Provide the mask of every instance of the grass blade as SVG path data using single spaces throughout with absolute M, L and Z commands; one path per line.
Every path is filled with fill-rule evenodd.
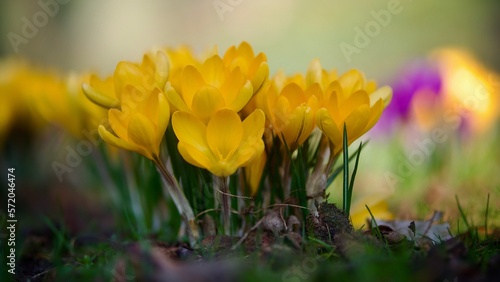
M 347 212 L 349 209 L 350 200 L 349 197 L 349 167 L 348 142 L 346 125 L 344 122 L 343 135 L 343 210 Z
M 328 176 L 327 185 L 326 184 L 327 188 L 333 181 L 343 170 L 343 166 L 342 166 L 335 168 L 329 177 Z M 350 162 L 355 159 L 356 156 L 358 152 L 356 151 L 350 156 L 349 157 L 349 162 Z M 368 141 L 364 143 L 363 143 L 361 147 L 361 149 L 365 147 L 368 143 Z
M 457 195 L 455 195 L 456 200 L 459 211 L 461 216 L 464 221 L 465 224 L 468 231 L 472 230 L 471 229 L 464 212 L 459 202 L 459 200 Z
M 354 181 L 356 176 L 359 162 L 359 158 L 361 151 L 363 143 L 361 142 L 359 147 L 357 151 L 355 163 L 352 175 L 351 174 L 351 179 L 349 187 L 349 194 L 348 198 L 349 202 L 348 203 L 348 207 L 346 211 L 346 212 L 349 217 L 350 212 L 350 208 L 352 197 L 354 185 Z

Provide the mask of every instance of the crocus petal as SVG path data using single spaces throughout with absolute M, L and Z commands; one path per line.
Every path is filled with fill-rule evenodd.
M 189 163 L 195 166 L 202 168 L 207 169 L 211 167 L 215 160 L 209 151 L 205 149 L 200 149 L 200 147 L 192 146 L 191 144 L 183 142 L 178 142 L 178 148 L 179 152 L 183 158 L 185 160 Z
M 392 98 L 392 88 L 388 86 L 385 86 L 378 89 L 372 93 L 370 95 L 370 100 L 371 102 L 370 106 L 372 106 L 380 99 L 384 100 L 383 101 L 383 107 L 387 107 L 390 102 Z
M 158 93 L 157 97 L 158 101 L 158 113 L 157 128 L 158 132 L 157 137 L 157 145 L 159 146 L 163 137 L 170 120 L 170 107 L 168 102 L 164 94 L 162 93 Z
M 370 116 L 366 126 L 365 131 L 367 131 L 373 127 L 379 119 L 383 111 L 384 105 L 384 103 L 382 99 L 379 99 L 373 106 L 370 111 Z
M 244 41 L 242 42 L 241 42 L 237 49 L 239 54 L 248 61 L 250 61 L 253 57 L 254 59 L 254 54 L 253 50 L 251 46 L 248 42 Z
M 121 100 L 121 93 L 126 85 L 135 85 L 144 87 L 144 83 L 142 75 L 143 75 L 138 65 L 134 63 L 124 61 L 120 61 L 117 66 L 114 73 L 114 86 L 117 98 Z
M 212 154 L 209 150 L 205 135 L 206 133 L 206 125 L 202 121 L 192 114 L 178 111 L 173 114 L 172 119 L 172 124 L 174 132 L 179 141 L 180 142 L 188 144 L 194 147 L 198 150 L 208 155 Z
M 201 86 L 205 85 L 205 81 L 199 71 L 192 65 L 187 65 L 184 69 L 181 76 L 181 92 L 182 98 L 187 106 L 190 108 L 191 107 L 193 98 L 196 92 Z
M 206 134 L 209 147 L 216 157 L 223 160 L 229 158 L 236 150 L 242 141 L 243 133 L 243 127 L 239 116 L 235 111 L 228 109 L 222 109 L 215 114 L 209 122 L 207 126 L 207 130 Z
M 351 143 L 365 133 L 364 129 L 365 129 L 369 119 L 370 113 L 370 109 L 368 105 L 361 105 L 348 116 L 345 120 L 346 127 L 347 129 L 349 145 Z M 343 129 L 343 125 L 342 126 Z
M 191 108 L 194 114 L 206 122 L 219 110 L 223 108 L 225 104 L 224 100 L 219 90 L 212 86 L 204 86 L 199 89 L 194 96 L 193 101 Z
M 355 92 L 355 91 L 363 89 L 364 83 L 364 78 L 363 76 L 359 71 L 355 70 L 349 70 L 349 71 L 342 75 L 338 80 L 345 94 L 349 94 Z
M 342 134 L 339 130 L 337 124 L 335 124 L 328 111 L 326 108 L 322 108 L 317 111 L 316 117 L 317 119 L 317 125 L 320 130 L 329 138 L 332 143 L 337 144 L 342 140 Z
M 234 155 L 232 159 L 232 163 L 235 168 L 242 167 L 244 167 L 248 165 L 259 155 L 263 153 L 264 149 L 264 144 L 262 140 L 260 142 L 256 142 L 252 144 L 248 144 L 245 146 L 240 147 Z
M 224 76 L 226 75 L 223 62 L 221 58 L 217 54 L 208 59 L 204 62 L 201 68 L 201 72 L 206 83 L 217 87 L 221 86 L 224 81 Z
M 108 113 L 108 117 L 109 123 L 111 127 L 118 137 L 127 140 L 127 130 L 129 117 L 125 114 L 119 110 L 115 109 L 110 109 Z
M 106 129 L 102 124 L 98 128 L 98 132 L 101 138 L 107 143 L 118 148 L 124 149 L 125 150 L 137 152 L 141 151 L 141 149 L 137 146 L 117 137 L 107 130 Z
M 167 82 L 166 86 L 165 87 L 165 92 L 167 99 L 173 107 L 177 110 L 187 112 L 191 112 L 191 111 L 182 98 L 173 87 L 172 87 L 170 82 Z
M 267 156 L 264 150 L 260 155 L 256 156 L 248 165 L 244 170 L 246 182 L 250 188 L 251 195 L 255 195 L 257 193 L 262 176 L 265 165 L 267 161 Z
M 243 143 L 247 140 L 252 138 L 256 138 L 261 139 L 264 132 L 265 118 L 264 112 L 259 109 L 257 109 L 249 115 L 242 123 L 244 131 L 243 138 Z
M 159 94 L 163 95 L 163 94 L 160 89 L 159 89 L 155 87 L 151 92 L 145 94 L 143 99 L 144 99 L 140 104 L 140 108 L 139 112 L 146 116 L 156 125 L 158 120 L 159 113 L 158 100 L 158 96 Z
M 340 111 L 341 118 L 345 118 L 357 108 L 362 105 L 364 105 L 369 106 L 370 102 L 368 95 L 365 91 L 357 91 L 353 93 L 348 97 L 348 98 L 341 103 Z
M 320 59 L 314 59 L 310 64 L 307 70 L 306 75 L 306 83 L 307 85 L 311 85 L 315 83 L 321 83 L 322 81 L 323 73 L 323 69 L 319 60 Z
M 168 78 L 169 72 L 169 66 L 168 59 L 167 55 L 163 52 L 159 50 L 156 54 L 156 63 L 155 82 L 155 86 L 161 89 L 163 89 Z
M 128 139 L 131 143 L 135 143 L 140 147 L 144 148 L 147 153 L 146 157 L 153 159 L 153 156 L 159 156 L 159 147 L 155 144 L 157 131 L 156 127 L 148 118 L 141 114 L 137 113 L 132 115 L 129 122 L 128 127 Z
M 91 101 L 96 104 L 105 108 L 118 108 L 120 104 L 120 101 L 112 97 L 108 96 L 105 95 L 95 90 L 91 85 L 84 83 L 83 82 L 82 87 L 83 91 L 86 97 Z
M 295 83 L 290 83 L 285 86 L 281 92 L 281 96 L 287 99 L 292 109 L 299 106 L 307 101 L 307 98 L 304 92 L 300 86 Z
M 237 96 L 228 107 L 232 109 L 237 112 L 239 112 L 249 101 L 252 97 L 253 93 L 253 89 L 252 84 L 248 80 L 240 89 Z
M 220 91 L 225 94 L 224 95 L 225 103 L 228 105 L 232 104 L 238 97 L 239 92 L 241 87 L 246 83 L 245 78 L 241 72 L 239 68 L 235 68 L 225 79 L 223 83 L 220 87 Z
M 259 92 L 263 87 L 266 82 L 268 81 L 269 77 L 269 71 L 270 73 L 269 67 L 267 62 L 261 62 L 257 67 L 256 71 L 253 70 L 254 66 L 252 65 L 250 68 L 249 72 L 251 76 L 251 82 L 253 87 L 253 91 L 255 94 Z M 264 58 L 260 60 L 265 60 L 265 56 L 264 56 L 262 52 L 261 54 Z M 258 62 L 259 58 L 256 58 L 255 62 Z

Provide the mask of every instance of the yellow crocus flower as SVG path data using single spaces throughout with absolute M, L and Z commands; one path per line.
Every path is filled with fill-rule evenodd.
M 264 130 L 265 116 L 261 110 L 256 110 L 242 122 L 236 111 L 229 109 L 223 109 L 218 111 L 211 117 L 205 126 L 205 123 L 193 114 L 179 111 L 173 114 L 172 121 L 173 128 L 176 135 L 179 140 L 178 149 L 183 158 L 189 163 L 195 166 L 206 169 L 215 175 L 225 177 L 233 174 L 240 167 L 248 165 L 252 160 L 263 152 L 264 148 L 262 137 Z
M 234 46 L 229 47 L 223 57 L 223 59 L 225 66 L 232 70 L 236 68 L 240 68 L 241 72 L 251 81 L 254 93 L 257 93 L 268 79 L 269 75 L 269 68 L 265 54 L 261 52 L 255 56 L 252 48 L 250 44 L 246 42 L 242 42 L 238 47 Z
M 122 109 L 110 109 L 108 113 L 109 124 L 116 135 L 110 132 L 102 125 L 99 126 L 98 130 L 101 137 L 104 141 L 116 147 L 139 153 L 152 160 L 158 160 L 161 140 L 168 125 L 170 117 L 170 108 L 163 92 L 159 89 L 155 88 L 148 93 L 143 92 L 131 85 L 127 85 L 122 92 Z M 143 97 L 138 103 L 135 97 L 138 97 Z
M 168 81 L 170 82 L 172 87 L 179 90 L 181 83 L 181 77 L 182 71 L 186 65 L 191 65 L 199 67 L 201 64 L 200 60 L 195 57 L 190 47 L 188 46 L 181 46 L 177 48 L 166 48 L 165 50 L 168 56 L 169 60 L 169 77 Z
M 317 112 L 316 117 L 318 126 L 321 130 L 329 139 L 331 144 L 333 157 L 337 156 L 342 150 L 344 122 L 346 125 L 349 145 L 350 144 L 374 126 L 378 120 L 384 108 L 389 102 L 392 96 L 392 91 L 390 87 L 386 86 L 376 90 L 376 86 L 373 82 L 365 83 L 362 74 L 355 70 L 351 70 L 329 85 L 327 89 L 320 97 L 321 108 Z
M 251 82 L 247 80 L 239 68 L 232 70 L 224 66 L 222 59 L 217 54 L 208 59 L 199 67 L 191 65 L 186 66 L 181 75 L 181 84 L 180 89 L 174 89 L 169 81 L 165 87 L 165 92 L 169 101 L 174 107 L 180 111 L 187 112 L 192 114 L 199 118 L 205 123 L 219 110 L 226 108 L 239 112 L 248 102 L 253 94 L 253 90 Z
M 82 86 L 85 93 L 90 100 L 97 104 L 107 108 L 115 108 L 119 107 L 119 102 L 122 98 L 122 93 L 127 86 L 131 85 L 139 91 L 138 93 L 150 93 L 155 87 L 163 90 L 168 78 L 169 71 L 168 56 L 162 51 L 157 51 L 156 53 L 152 52 L 144 54 L 142 62 L 140 64 L 132 62 L 124 61 L 119 62 L 112 77 L 113 85 L 111 85 L 111 79 L 100 80 L 96 75 L 92 76 L 89 84 L 83 84 Z M 140 96 L 135 99 L 142 99 Z
M 295 82 L 285 83 L 282 89 L 278 87 L 284 83 L 279 80 L 283 77 L 278 75 L 274 82 L 267 91 L 263 107 L 273 132 L 280 137 L 282 141 L 286 143 L 290 151 L 294 151 L 299 146 L 304 143 L 311 133 L 315 126 L 315 115 L 318 105 L 317 92 L 321 90 L 317 83 L 305 90 Z M 300 81 L 300 79 L 292 78 L 288 81 Z
M 244 173 L 246 182 L 250 190 L 251 195 L 255 195 L 258 191 L 259 186 L 263 173 L 267 160 L 267 154 L 265 150 L 253 160 L 244 168 Z
M 338 79 L 336 70 L 327 71 L 323 69 L 319 60 L 320 59 L 314 59 L 310 64 L 307 70 L 306 74 L 305 83 L 306 87 L 309 87 L 314 84 L 318 83 L 323 91 L 329 86 L 331 82 L 332 82 Z

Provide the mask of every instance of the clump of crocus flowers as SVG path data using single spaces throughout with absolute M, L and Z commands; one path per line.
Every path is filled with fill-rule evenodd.
M 156 49 L 145 53 L 141 61 L 133 62 L 123 61 L 118 63 L 113 74 L 103 78 L 93 73 L 82 75 L 74 80 L 82 84 L 74 95 L 69 95 L 78 109 L 86 112 L 85 119 L 100 122 L 91 124 L 96 127 L 101 138 L 108 144 L 126 151 L 138 153 L 151 161 L 163 179 L 165 191 L 175 204 L 192 243 L 200 238 L 199 224 L 192 201 L 186 197 L 186 191 L 197 187 L 189 187 L 173 173 L 179 160 L 174 156 L 180 156 L 185 163 L 212 175 L 214 193 L 218 195 L 218 206 L 213 212 L 220 211 L 223 233 L 230 234 L 239 227 L 231 226 L 231 215 L 242 210 L 233 210 L 232 203 L 236 201 L 248 202 L 248 207 L 252 207 L 257 199 L 263 210 L 268 209 L 274 204 L 294 203 L 306 210 L 315 205 L 311 202 L 324 200 L 324 192 L 329 184 L 335 160 L 341 155 L 343 147 L 349 145 L 374 126 L 391 99 L 392 91 L 388 86 L 378 87 L 374 81 L 367 80 L 359 70 L 350 70 L 344 73 L 324 69 L 318 60 L 313 60 L 305 72 L 287 76 L 281 71 L 271 77 L 265 53 L 256 54 L 250 44 L 244 42 L 237 46 L 232 46 L 220 55 L 213 51 L 203 58 L 199 58 L 187 47 Z M 49 84 L 60 93 L 66 93 L 70 87 L 61 86 L 56 78 Z M 83 92 L 88 100 L 82 103 Z M 80 128 L 70 125 L 76 133 Z

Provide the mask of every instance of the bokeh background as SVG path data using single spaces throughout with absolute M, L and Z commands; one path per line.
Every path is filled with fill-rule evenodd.
M 499 1 L 365 0 L 350 1 L 248 0 L 137 1 L 133 0 L 87 1 L 71 0 L 57 6 L 59 10 L 26 42 L 14 47 L 7 34 L 22 34 L 24 22 L 42 9 L 38 1 L 1 1 L 0 6 L 0 55 L 4 58 L 20 57 L 42 68 L 56 69 L 62 72 L 77 72 L 92 71 L 105 75 L 110 74 L 119 60 L 139 60 L 142 54 L 153 47 L 189 45 L 197 52 L 203 53 L 217 45 L 220 53 L 244 40 L 249 42 L 257 52 L 263 52 L 267 55 L 272 74 L 281 68 L 287 73 L 304 72 L 312 59 L 319 58 L 326 69 L 337 69 L 340 74 L 352 68 L 361 69 L 368 78 L 377 80 L 381 84 L 394 85 L 412 80 L 412 65 L 421 61 L 423 72 L 434 71 L 443 87 L 434 89 L 418 78 L 415 83 L 436 94 L 432 96 L 422 94 L 408 100 L 411 104 L 405 117 L 396 115 L 383 118 L 390 128 L 381 124 L 362 140 L 372 139 L 362 154 L 355 194 L 360 204 L 384 204 L 396 218 L 427 218 L 435 209 L 444 210 L 448 218 L 456 219 L 458 215 L 455 195 L 478 223 L 484 218 L 487 195 L 490 194 L 490 220 L 499 222 L 500 188 L 500 155 L 497 111 L 500 83 L 495 76 L 500 67 L 500 18 L 500 5 Z M 58 183 L 50 167 L 52 159 L 64 156 L 64 142 L 45 136 L 41 138 L 20 132 L 18 123 L 7 129 L 5 145 L 31 138 L 38 143 L 36 152 L 29 152 L 24 156 L 31 159 L 31 171 L 19 171 L 25 185 L 18 193 L 26 196 L 26 201 L 18 208 L 25 213 L 34 213 L 41 205 L 39 196 L 60 198 L 86 194 L 86 187 L 94 184 L 83 167 L 76 168 L 67 182 Z M 446 129 L 447 140 L 433 147 L 420 163 L 411 168 L 408 176 L 398 175 L 398 168 L 415 149 L 416 143 L 430 137 L 433 129 L 445 126 L 440 119 L 449 108 L 458 109 L 461 124 L 468 120 L 470 130 L 462 130 L 463 125 Z M 388 10 L 388 5 L 399 5 L 401 12 L 391 15 L 391 19 L 354 54 L 347 57 L 340 46 L 347 44 L 356 47 L 355 39 L 358 28 L 362 30 L 375 19 L 373 14 Z M 486 112 L 459 106 L 462 100 L 453 98 L 475 91 L 478 84 L 487 89 Z M 2 169 L 13 161 L 6 145 L 2 151 Z M 93 198 L 81 209 L 93 214 L 99 208 Z M 462 49 L 456 57 L 453 53 L 439 53 L 442 48 Z M 56 192 L 45 193 L 46 186 L 55 186 Z M 450 85 L 469 82 L 455 90 Z M 397 175 L 396 182 L 389 181 L 390 173 Z M 465 76 L 456 75 L 455 70 L 465 70 Z M 401 92 L 419 92 L 419 87 Z M 475 123 L 482 123 L 481 130 L 476 130 Z M 334 184 L 330 192 L 341 191 Z M 78 187 L 73 194 L 67 186 Z

